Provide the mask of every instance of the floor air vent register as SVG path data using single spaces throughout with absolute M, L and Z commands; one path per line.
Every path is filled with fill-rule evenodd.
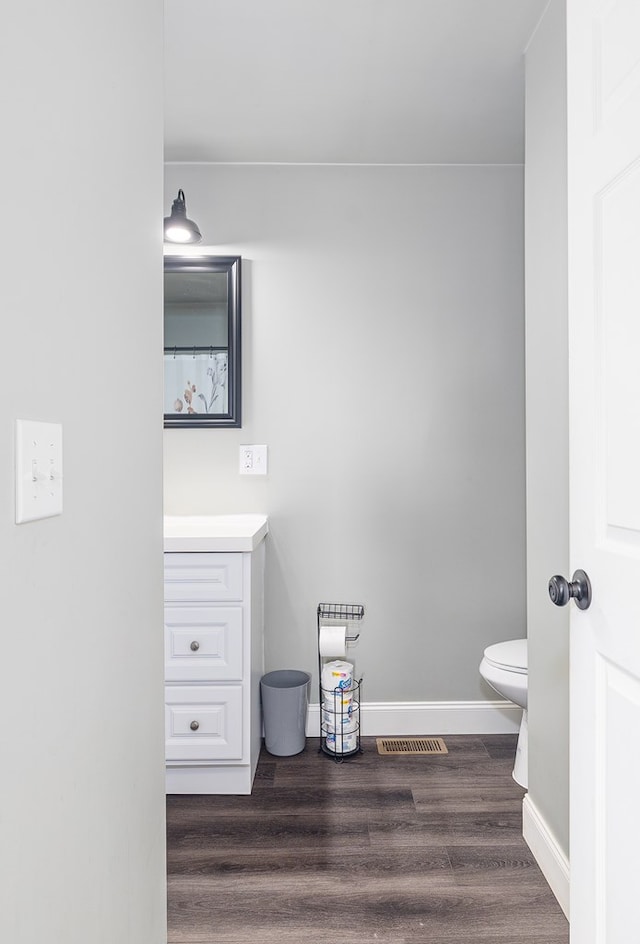
M 376 738 L 378 753 L 384 755 L 394 755 L 403 754 L 414 755 L 419 754 L 423 755 L 430 754 L 447 754 L 448 750 L 443 739 L 439 738 L 411 737 L 413 738 Z

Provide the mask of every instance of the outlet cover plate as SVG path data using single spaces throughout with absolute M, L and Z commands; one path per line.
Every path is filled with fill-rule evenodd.
M 267 475 L 267 445 L 262 444 L 260 445 L 241 445 L 239 453 L 239 473 L 245 475 Z

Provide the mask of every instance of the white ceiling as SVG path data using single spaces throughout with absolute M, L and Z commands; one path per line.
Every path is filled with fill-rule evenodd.
M 548 0 L 165 0 L 166 19 L 165 156 L 167 161 L 349 163 L 510 163 L 523 161 L 523 51 Z

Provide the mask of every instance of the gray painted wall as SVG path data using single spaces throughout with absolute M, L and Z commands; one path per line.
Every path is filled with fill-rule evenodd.
M 521 167 L 269 166 L 167 165 L 165 208 L 183 187 L 190 213 L 215 251 L 243 256 L 244 326 L 244 421 L 242 430 L 165 430 L 165 511 L 171 515 L 263 511 L 270 515 L 266 581 L 266 668 L 317 668 L 315 613 L 319 601 L 364 603 L 367 613 L 357 657 L 367 701 L 418 701 L 496 698 L 477 673 L 483 650 L 489 643 L 525 634 L 523 255 L 523 175 Z M 269 445 L 269 475 L 263 479 L 238 475 L 238 447 L 243 442 Z
M 23 944 L 159 944 L 166 939 L 165 922 L 162 606 L 162 436 L 158 413 L 162 400 L 161 316 L 162 304 L 162 2 L 118 0 L 88 6 L 83 0 L 57 4 L 38 0 L 12 6 L 0 40 L 0 85 L 11 92 L 2 97 L 2 208 L 7 224 L 0 229 L 0 288 L 4 349 L 0 383 L 0 598 L 2 654 L 0 662 L 0 940 Z M 64 515 L 18 526 L 14 522 L 14 426 L 17 418 L 63 423 Z
M 566 97 L 565 0 L 552 0 L 526 54 L 526 284 L 527 522 L 527 610 L 529 645 L 529 727 L 530 749 L 529 795 L 567 855 L 569 846 L 569 613 L 550 604 L 546 584 L 553 573 L 569 573 L 567 261 Z

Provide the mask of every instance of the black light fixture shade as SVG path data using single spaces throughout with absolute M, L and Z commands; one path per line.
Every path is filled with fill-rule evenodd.
M 173 202 L 170 217 L 164 218 L 164 241 L 174 243 L 185 244 L 201 242 L 202 237 L 200 231 L 196 223 L 186 217 L 186 204 L 184 191 L 180 189 L 177 198 Z

